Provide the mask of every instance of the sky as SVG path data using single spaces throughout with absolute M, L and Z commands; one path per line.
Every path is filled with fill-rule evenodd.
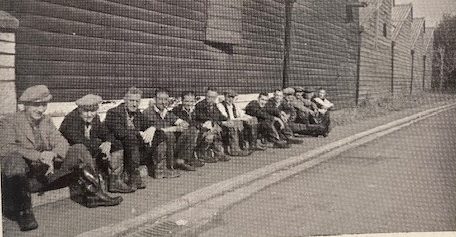
M 396 0 L 396 4 L 402 4 L 413 3 L 414 13 L 414 17 L 426 17 L 426 27 L 432 27 L 437 25 L 441 18 L 444 13 L 455 14 L 456 12 L 456 0 Z

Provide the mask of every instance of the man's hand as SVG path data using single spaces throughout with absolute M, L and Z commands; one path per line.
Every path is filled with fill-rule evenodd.
M 54 164 L 53 162 L 56 157 L 57 157 L 56 153 L 55 153 L 51 151 L 45 151 L 41 153 L 39 161 L 44 164 L 48 165 L 49 167 L 46 173 L 45 174 L 46 176 L 54 173 Z
M 178 119 L 175 123 L 175 125 L 180 127 L 187 128 L 191 125 L 190 124 L 184 120 L 180 119 Z
M 227 127 L 234 127 L 234 122 L 230 121 L 222 121 L 221 124 Z
M 103 142 L 99 147 L 102 153 L 106 155 L 106 157 L 109 157 L 111 149 L 111 144 L 112 146 L 111 142 Z
M 143 138 L 144 142 L 149 144 L 150 143 L 151 143 L 154 137 L 154 136 L 156 129 L 155 127 L 151 127 L 144 131 L 145 132 L 140 133 Z
M 283 120 L 277 117 L 274 117 L 274 120 L 277 121 L 280 125 L 280 129 L 284 129 L 285 127 L 285 125 L 283 121 L 281 121 Z
M 290 116 L 283 111 L 281 111 L 280 116 L 280 117 L 283 122 L 287 122 Z
M 207 121 L 203 123 L 202 126 L 202 127 L 207 129 L 210 130 L 213 128 L 212 123 L 211 121 Z

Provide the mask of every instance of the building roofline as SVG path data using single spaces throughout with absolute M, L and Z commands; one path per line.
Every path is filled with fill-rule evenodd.
M 392 40 L 395 41 L 399 34 L 405 21 L 405 20 L 408 16 L 410 13 L 412 16 L 412 20 L 413 18 L 413 4 L 411 3 L 407 3 L 409 4 L 398 4 L 393 7 L 393 12 L 394 10 L 394 9 L 403 8 L 407 7 L 407 11 L 405 12 L 406 14 L 401 15 L 399 19 L 392 19 L 392 21 L 397 21 L 398 23 L 398 24 L 394 30 L 392 36 Z

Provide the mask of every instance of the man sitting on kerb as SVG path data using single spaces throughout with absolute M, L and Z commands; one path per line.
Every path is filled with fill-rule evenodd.
M 120 178 L 123 171 L 123 159 L 124 153 L 121 141 L 116 140 L 104 123 L 101 122 L 98 113 L 99 106 L 102 102 L 102 98 L 97 95 L 90 94 L 84 96 L 76 101 L 77 108 L 66 115 L 59 129 L 62 134 L 68 141 L 70 145 L 81 144 L 85 146 L 89 151 L 94 159 L 98 172 L 108 177 L 108 191 L 115 193 L 129 193 L 135 191 Z
M 224 92 L 224 100 L 217 105 L 222 114 L 228 118 L 227 123 L 231 123 L 235 124 L 238 123 L 237 126 L 232 126 L 235 130 L 234 132 L 227 134 L 230 141 L 227 145 L 228 145 L 231 153 L 239 152 L 241 148 L 245 151 L 247 151 L 246 155 L 247 154 L 257 151 L 265 150 L 266 148 L 260 144 L 257 140 L 258 130 L 258 122 L 257 118 L 246 114 L 244 110 L 240 109 L 235 103 L 238 95 L 235 91 L 230 89 Z
M 326 98 L 327 94 L 326 92 L 327 91 L 322 88 L 320 88 L 316 97 L 313 98 L 314 103 L 317 105 L 319 113 L 321 114 L 321 119 L 320 123 L 324 125 L 326 128 L 326 137 L 330 131 L 331 127 L 330 120 L 330 111 L 334 109 L 334 104 L 331 102 Z
M 166 146 L 166 137 L 164 133 L 161 129 L 157 129 L 142 113 L 139 108 L 143 92 L 139 89 L 131 86 L 125 94 L 123 103 L 116 107 L 108 110 L 105 121 L 106 125 L 117 140 L 121 141 L 124 149 L 124 171 L 126 179 L 126 183 L 134 190 L 147 188 L 141 177 L 139 167 L 141 163 L 145 163 L 150 167 L 153 163 L 153 158 L 156 153 L 159 146 Z
M 189 171 L 195 171 L 195 168 L 188 162 L 193 159 L 193 150 L 196 148 L 199 130 L 194 127 L 190 127 L 190 124 L 173 113 L 170 107 L 170 98 L 168 90 L 164 89 L 158 89 L 155 94 L 154 103 L 151 103 L 147 109 L 143 112 L 145 116 L 155 127 L 164 131 L 167 138 L 165 150 L 159 149 L 158 155 L 155 159 L 154 171 L 156 178 L 171 178 L 175 176 L 171 173 L 179 174 L 174 170 L 175 168 Z
M 18 99 L 25 105 L 25 111 L 17 112 L 0 121 L 0 154 L 2 183 L 3 213 L 17 221 L 21 231 L 27 231 L 39 228 L 32 210 L 31 192 L 38 192 L 70 185 L 70 190 L 78 190 L 76 200 L 87 207 L 108 206 L 118 205 L 123 201 L 122 197 L 111 197 L 106 194 L 101 186 L 99 176 L 96 172 L 92 156 L 85 146 L 81 144 L 70 145 L 55 126 L 50 117 L 44 114 L 52 97 L 47 87 L 43 85 L 28 87 Z

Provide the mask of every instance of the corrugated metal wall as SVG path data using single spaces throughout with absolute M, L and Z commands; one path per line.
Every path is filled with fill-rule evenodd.
M 283 21 L 284 21 L 282 0 L 243 0 L 243 6 L 239 8 L 242 16 L 242 45 L 206 44 L 207 1 L 219 6 L 214 10 L 221 9 L 226 2 L 218 0 L 137 0 L 133 1 L 121 0 L 43 0 L 26 0 L 15 2 L 12 12 L 20 21 L 21 27 L 17 33 L 17 81 L 19 93 L 28 86 L 39 83 L 47 84 L 55 95 L 55 101 L 69 101 L 89 92 L 99 94 L 106 98 L 121 98 L 126 89 L 133 85 L 143 88 L 149 97 L 156 87 L 168 87 L 175 92 L 194 88 L 201 92 L 208 86 L 216 86 L 222 88 L 233 87 L 243 93 L 274 88 L 282 84 L 276 79 L 281 76 Z M 232 19 L 227 19 L 222 15 L 216 17 L 220 26 L 232 24 Z
M 34 84 L 47 84 L 55 96 L 55 101 L 71 101 L 87 93 L 101 94 L 105 99 L 118 99 L 122 97 L 126 89 L 132 85 L 145 89 L 145 97 L 151 97 L 156 87 L 168 87 L 176 94 L 181 91 L 191 89 L 203 94 L 205 87 L 232 88 L 241 93 L 254 93 L 280 88 L 284 85 L 284 62 L 285 52 L 289 52 L 287 85 L 297 85 L 314 88 L 323 87 L 328 90 L 330 98 L 341 107 L 354 106 L 357 93 L 357 67 L 360 23 L 358 8 L 354 8 L 353 21 L 347 22 L 347 4 L 359 2 L 354 0 L 298 0 L 293 3 L 291 14 L 290 51 L 284 48 L 285 40 L 286 0 L 134 0 L 23 0 L 8 2 L 8 11 L 18 18 L 21 26 L 17 33 L 17 53 L 16 68 L 18 93 Z M 412 12 L 411 5 L 396 6 L 391 14 L 392 0 L 368 0 L 377 8 L 363 23 L 359 91 L 359 99 L 388 95 L 391 91 L 391 39 L 395 41 L 394 56 L 394 91 L 410 91 L 411 71 L 411 36 Z M 386 37 L 382 34 L 385 26 Z M 417 87 L 423 83 L 414 83 Z
M 412 93 L 418 92 L 423 90 L 423 76 L 424 64 L 423 57 L 425 54 L 424 44 L 425 22 L 424 18 L 414 18 L 412 24 L 412 48 L 415 52 L 414 59 L 414 69 L 413 88 Z
M 292 22 L 289 81 L 289 85 L 298 85 L 310 87 L 323 87 L 327 89 L 330 98 L 342 106 L 349 106 L 355 104 L 356 86 L 358 23 L 358 14 L 355 14 L 355 18 L 353 23 L 346 23 L 346 0 L 297 0 L 294 6 L 292 14 Z
M 432 82 L 432 74 L 433 74 L 432 70 L 432 66 L 434 55 L 434 28 L 429 27 L 426 28 L 425 39 L 425 48 L 424 46 L 426 59 L 425 66 L 426 66 L 424 72 L 425 72 L 424 81 L 425 79 L 424 88 L 425 90 L 429 90 L 433 88 L 431 88 Z
M 410 93 L 411 71 L 411 65 L 412 61 L 411 50 L 411 36 L 412 14 L 411 5 L 401 5 L 393 8 L 393 17 L 392 21 L 393 25 L 393 38 L 392 38 L 395 43 L 394 52 L 394 93 Z
M 391 39 L 392 35 L 391 12 L 393 4 L 391 0 L 370 0 L 368 7 L 360 9 L 363 29 L 361 43 L 360 81 L 359 94 L 361 100 L 384 97 L 391 95 L 391 79 L 392 75 L 391 54 Z

